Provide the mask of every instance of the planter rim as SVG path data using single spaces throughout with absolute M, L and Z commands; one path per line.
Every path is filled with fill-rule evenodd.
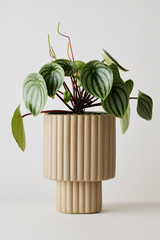
M 75 115 L 79 116 L 92 115 L 107 115 L 109 114 L 105 112 L 101 112 L 100 111 L 96 112 L 85 112 L 81 114 L 76 113 L 72 113 L 71 111 L 71 113 L 67 113 L 53 112 L 43 113 L 46 115 Z

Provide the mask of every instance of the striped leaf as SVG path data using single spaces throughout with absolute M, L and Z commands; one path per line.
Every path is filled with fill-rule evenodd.
M 110 66 L 111 69 L 113 73 L 113 83 L 119 82 L 123 82 L 123 81 L 120 75 L 119 70 L 117 66 L 117 64 L 116 66 L 113 62 Z
M 128 70 L 124 68 L 110 55 L 107 51 L 103 49 L 103 50 L 105 54 L 103 55 L 102 55 L 108 65 L 111 65 L 113 63 L 117 65 L 119 69 L 123 70 L 124 71 L 128 71 Z
M 130 79 L 126 81 L 125 84 L 129 92 L 130 95 L 133 89 L 134 83 L 134 82 Z
M 26 107 L 33 115 L 34 116 L 38 115 L 41 112 L 45 105 L 47 101 L 47 91 L 46 84 L 42 76 L 38 73 L 30 73 L 26 78 L 23 84 L 23 97 Z
M 153 100 L 152 102 L 151 96 L 150 98 L 148 95 L 147 95 L 139 91 L 138 97 L 137 108 L 137 112 L 139 115 L 141 117 L 147 120 L 151 120 L 152 118 Z
M 130 105 L 129 103 L 126 111 L 123 117 L 124 118 L 120 118 L 120 122 L 122 134 L 124 134 L 127 130 L 129 126 L 130 120 Z
M 114 83 L 111 91 L 108 96 L 107 96 L 105 100 L 101 100 L 101 103 L 104 110 L 111 115 L 117 117 L 122 118 L 124 115 L 127 109 L 129 101 L 129 93 L 127 88 L 124 83 L 120 82 L 115 82 L 117 83 Z
M 53 63 L 49 63 L 44 65 L 40 70 L 39 72 L 43 77 L 45 81 L 47 86 L 48 96 L 54 98 L 54 97 L 56 93 L 62 85 L 64 80 L 64 72 L 61 66 L 58 64 L 54 62 Z
M 111 68 L 109 67 L 105 64 L 97 60 L 93 60 L 93 61 L 88 62 L 83 68 L 80 75 L 81 83 L 83 87 L 87 92 L 96 97 L 103 99 L 107 98 L 106 97 L 109 93 L 112 87 L 113 81 L 113 74 Z
M 77 70 L 76 64 L 72 61 L 65 59 L 57 59 L 59 60 L 55 60 L 54 63 L 56 63 L 60 65 L 63 69 L 65 73 L 65 76 L 71 76 L 75 74 Z
M 23 123 L 23 119 L 21 115 L 20 108 L 20 104 L 15 111 L 13 116 L 12 119 L 11 123 L 12 131 L 13 136 L 16 141 L 18 145 L 21 149 L 23 152 L 25 149 L 26 143 L 24 127 Z

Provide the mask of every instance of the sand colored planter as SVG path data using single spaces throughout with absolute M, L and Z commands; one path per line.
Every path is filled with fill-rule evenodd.
M 70 115 L 68 114 L 64 115 L 60 114 L 44 114 L 44 139 L 43 174 L 45 178 L 52 180 L 56 180 L 56 207 L 58 211 L 65 213 L 90 213 L 99 212 L 102 207 L 102 181 L 110 179 L 115 177 L 116 130 L 115 129 L 115 118 L 105 113 L 103 114 Z

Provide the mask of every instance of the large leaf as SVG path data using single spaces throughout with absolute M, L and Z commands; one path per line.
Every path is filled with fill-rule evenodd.
M 129 126 L 130 120 L 130 105 L 129 103 L 126 111 L 123 117 L 124 118 L 120 118 L 120 122 L 122 134 L 124 134 L 127 130 Z
M 139 91 L 138 97 L 137 108 L 137 112 L 139 115 L 141 117 L 146 120 L 151 120 L 152 118 L 152 117 L 153 101 L 152 101 L 151 97 Z
M 111 91 L 107 97 L 106 96 L 105 100 L 101 100 L 101 103 L 104 110 L 111 115 L 117 117 L 122 118 L 124 115 L 127 109 L 129 102 L 129 93 L 127 88 L 124 83 L 120 82 L 115 82 L 117 83 L 114 83 Z
M 107 51 L 103 49 L 103 50 L 105 54 L 103 55 L 102 55 L 108 65 L 111 65 L 113 63 L 117 65 L 118 67 L 119 68 L 124 71 L 128 71 L 128 70 L 124 68 L 110 55 Z
M 47 96 L 48 98 L 46 85 L 45 81 L 42 76 L 38 73 L 30 73 L 26 78 L 23 84 L 23 97 L 26 107 L 33 115 L 34 116 L 38 115 L 43 109 L 47 101 Z
M 72 61 L 67 59 L 60 59 L 56 60 L 52 63 L 56 63 L 60 65 L 63 69 L 64 70 L 65 76 L 71 76 L 75 74 L 77 70 L 76 64 Z
M 53 97 L 54 97 L 56 93 L 62 85 L 64 80 L 64 72 L 62 67 L 58 64 L 54 62 L 53 63 L 49 63 L 44 65 L 40 70 L 39 72 L 43 77 L 45 81 L 47 86 L 48 96 Z
M 109 67 L 105 64 L 97 60 L 93 60 L 93 61 L 88 62 L 83 68 L 80 75 L 81 79 L 81 83 L 83 87 L 87 92 L 96 97 L 103 99 L 107 98 L 106 97 L 109 93 L 112 87 L 113 81 L 113 74 L 111 68 Z
M 16 109 L 12 118 L 11 125 L 12 129 L 12 133 L 14 138 L 16 141 L 18 145 L 21 149 L 23 152 L 25 149 L 26 143 L 24 127 L 23 123 L 23 119 L 21 115 L 20 108 L 20 104 Z

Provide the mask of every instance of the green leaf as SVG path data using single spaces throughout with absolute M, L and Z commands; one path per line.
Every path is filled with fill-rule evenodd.
M 110 93 L 109 94 L 105 99 L 106 100 L 101 100 L 101 103 L 104 110 L 111 115 L 117 117 L 122 118 L 124 115 L 127 109 L 129 102 L 129 93 L 127 88 L 123 82 L 118 82 L 114 83 Z
M 81 83 L 83 87 L 87 92 L 96 97 L 103 99 L 107 98 L 106 97 L 109 93 L 112 87 L 113 81 L 113 74 L 111 68 L 105 64 L 97 60 L 93 60 L 85 64 L 85 65 L 82 70 L 80 75 L 81 79 Z
M 51 57 L 56 59 L 56 55 L 51 45 L 50 44 L 50 37 L 48 33 L 48 42 L 49 50 L 49 54 Z
M 76 64 L 70 60 L 66 59 L 60 59 L 56 60 L 52 63 L 56 63 L 60 65 L 63 69 L 64 70 L 65 76 L 70 76 L 75 74 L 77 70 Z
M 151 97 L 139 91 L 137 105 L 137 112 L 139 115 L 141 117 L 146 120 L 151 120 L 152 118 L 152 112 L 153 106 L 153 102 Z
M 110 67 L 113 73 L 113 83 L 119 82 L 123 82 L 123 81 L 120 75 L 119 70 L 117 66 L 117 64 L 116 66 L 113 62 L 109 67 Z
M 125 84 L 129 92 L 130 95 L 133 89 L 134 83 L 134 82 L 130 79 L 126 81 Z
M 47 101 L 47 90 L 45 81 L 42 76 L 38 73 L 32 73 L 28 75 L 24 81 L 23 86 L 23 97 L 26 108 L 35 116 L 39 114 L 43 109 Z
M 123 117 L 124 118 L 120 118 L 120 122 L 122 134 L 124 134 L 127 130 L 129 126 L 130 120 L 130 106 L 129 103 L 126 111 Z
M 12 119 L 11 124 L 12 132 L 13 136 L 16 141 L 18 145 L 21 149 L 23 152 L 25 149 L 26 143 L 24 127 L 23 123 L 23 119 L 21 115 L 20 108 L 20 104 L 15 111 L 13 116 Z
M 62 67 L 54 61 L 55 62 L 46 64 L 41 68 L 39 72 L 43 77 L 45 81 L 47 86 L 48 96 L 54 98 L 54 97 L 56 93 L 62 85 L 64 80 L 64 72 Z
M 65 91 L 64 94 L 64 102 L 66 103 L 70 101 L 71 99 L 71 93 L 69 91 Z
M 124 71 L 130 71 L 124 68 L 110 55 L 107 51 L 103 49 L 103 50 L 105 54 L 103 55 L 102 55 L 108 65 L 111 65 L 113 63 L 117 65 L 118 67 L 119 68 Z
M 78 86 L 79 88 L 81 86 L 80 75 L 83 68 L 85 64 L 83 61 L 80 61 L 78 60 L 73 63 L 75 63 L 77 67 L 77 71 L 74 75 L 74 76 L 77 80 Z

